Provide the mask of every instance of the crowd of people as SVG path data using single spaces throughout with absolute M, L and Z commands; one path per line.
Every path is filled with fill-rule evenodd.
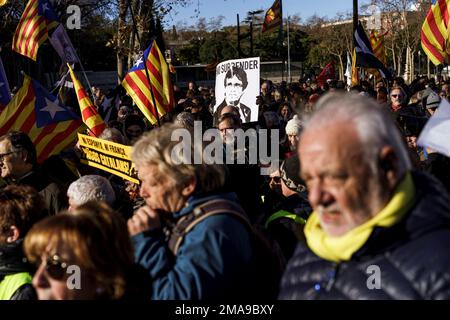
M 11 132 L 0 138 L 0 300 L 87 299 L 155 300 L 180 299 L 220 301 L 226 299 L 450 299 L 450 255 L 447 245 L 450 240 L 450 160 L 439 152 L 416 145 L 418 136 L 443 99 L 449 99 L 449 83 L 419 76 L 409 86 L 401 78 L 373 83 L 365 81 L 347 91 L 344 82 L 330 79 L 322 83 L 308 79 L 290 83 L 261 80 L 260 93 L 255 102 L 259 109 L 257 122 L 249 122 L 249 110 L 219 98 L 220 110 L 215 110 L 216 98 L 212 89 L 189 83 L 187 90 L 174 86 L 176 104 L 173 110 L 162 117 L 160 126 L 151 125 L 120 87 L 105 94 L 98 88 L 92 88 L 94 103 L 108 126 L 99 138 L 132 146 L 132 158 L 138 173 L 140 185 L 81 163 L 81 153 L 76 144 L 41 163 L 37 163 L 36 148 L 24 132 Z M 187 162 L 176 161 L 184 157 L 171 137 L 174 130 L 183 129 L 192 132 L 199 121 L 203 130 L 217 128 L 223 146 L 222 162 L 212 163 L 205 153 L 197 153 L 195 143 L 206 145 L 205 141 L 191 141 Z M 266 176 L 261 175 L 262 162 L 249 160 L 262 143 L 277 147 L 279 165 Z M 243 147 L 237 144 L 235 133 L 239 129 L 256 131 L 256 145 L 248 140 Z M 227 147 L 233 149 L 232 160 L 243 154 L 244 163 L 228 160 Z M 264 128 L 269 132 L 267 142 L 258 136 Z M 370 273 L 375 266 L 380 274 Z

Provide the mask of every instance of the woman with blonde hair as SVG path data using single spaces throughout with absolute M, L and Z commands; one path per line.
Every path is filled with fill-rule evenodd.
M 37 269 L 32 282 L 40 300 L 65 300 L 130 299 L 139 300 L 149 298 L 151 285 L 146 274 L 133 262 L 133 253 L 127 229 L 125 222 L 120 215 L 101 202 L 88 202 L 70 213 L 66 212 L 44 219 L 33 227 L 25 239 L 24 246 L 25 253 L 29 261 L 37 265 Z

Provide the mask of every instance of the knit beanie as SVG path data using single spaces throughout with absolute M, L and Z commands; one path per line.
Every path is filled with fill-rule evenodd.
M 290 120 L 287 123 L 285 130 L 287 135 L 299 135 L 301 132 L 303 128 L 303 127 L 302 123 L 298 117 L 298 115 L 294 115 L 294 117 Z
M 434 92 L 432 92 L 428 95 L 426 103 L 426 108 L 428 109 L 433 108 L 437 108 L 439 105 L 441 100 L 438 94 Z

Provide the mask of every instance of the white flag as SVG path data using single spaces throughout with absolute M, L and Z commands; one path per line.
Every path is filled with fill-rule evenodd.
M 450 103 L 445 99 L 443 99 L 440 104 L 436 111 L 426 124 L 419 137 L 417 141 L 417 144 L 423 147 L 427 147 L 432 149 L 437 152 L 442 154 L 450 158 Z
M 352 84 L 352 60 L 349 52 L 347 52 L 347 62 L 345 74 L 344 74 L 346 77 L 347 88 L 351 88 Z
M 60 24 L 55 30 L 49 40 L 52 45 L 63 61 L 64 65 L 66 63 L 73 64 L 79 62 L 77 57 L 76 52 L 62 24 Z

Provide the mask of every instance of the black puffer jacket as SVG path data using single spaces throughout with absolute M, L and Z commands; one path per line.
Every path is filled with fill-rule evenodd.
M 390 228 L 376 227 L 365 245 L 355 253 L 349 261 L 338 264 L 319 258 L 304 244 L 299 244 L 282 278 L 279 299 L 450 299 L 450 198 L 439 182 L 430 176 L 422 173 L 413 173 L 413 178 L 416 188 L 416 201 L 413 207 L 402 221 Z M 367 283 L 373 284 L 371 276 L 375 273 L 368 267 L 372 265 L 379 266 L 381 288 L 369 290 Z

